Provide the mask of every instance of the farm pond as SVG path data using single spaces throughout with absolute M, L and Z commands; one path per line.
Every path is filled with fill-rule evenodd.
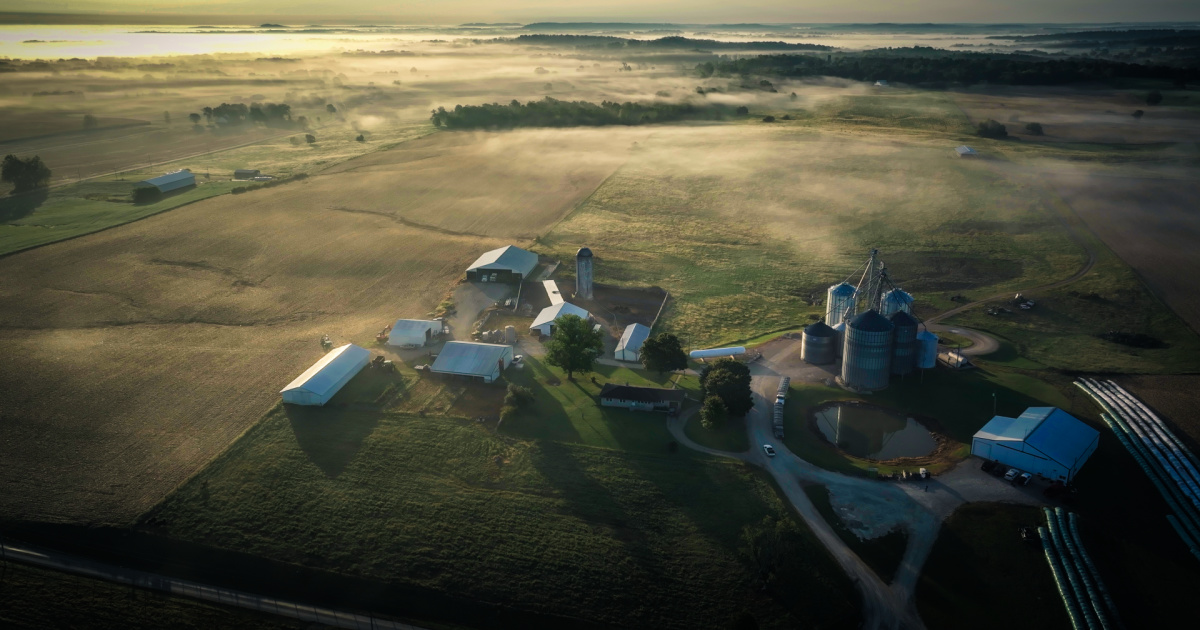
M 817 430 L 833 445 L 853 456 L 878 460 L 885 460 L 903 457 L 918 457 L 930 454 L 937 448 L 937 442 L 931 432 L 914 419 L 894 411 L 869 405 L 840 403 L 827 406 L 817 410 L 814 415 Z

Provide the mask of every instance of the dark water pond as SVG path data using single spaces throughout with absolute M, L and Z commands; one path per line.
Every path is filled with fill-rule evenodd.
M 823 436 L 830 442 L 851 455 L 866 458 L 884 460 L 900 457 L 913 457 L 926 455 L 934 451 L 937 445 L 933 435 L 919 423 L 901 414 L 870 406 L 841 404 L 831 406 L 816 412 L 816 423 Z

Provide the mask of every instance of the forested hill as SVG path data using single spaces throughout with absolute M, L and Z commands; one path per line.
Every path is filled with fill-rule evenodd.
M 658 49 L 701 49 L 709 51 L 718 50 L 795 50 L 818 51 L 835 50 L 831 46 L 805 43 L 791 43 L 780 41 L 752 41 L 738 42 L 688 38 L 679 36 L 671 36 L 648 40 L 631 39 L 611 36 L 555 34 L 526 34 L 510 39 L 498 39 L 493 41 L 515 43 L 569 46 L 579 48 L 602 48 L 643 50 Z
M 871 51 L 857 55 L 841 55 L 829 59 L 823 55 L 765 55 L 697 64 L 696 71 L 701 77 L 750 75 L 790 77 L 829 76 L 865 81 L 882 79 L 910 84 L 963 85 L 982 83 L 1021 85 L 1060 85 L 1084 82 L 1109 82 L 1116 79 L 1162 79 L 1184 84 L 1200 82 L 1200 68 L 1147 65 L 1081 58 L 1042 59 L 1025 55 L 991 55 L 979 53 L 951 53 L 922 48 Z
M 508 106 L 496 103 L 474 106 L 457 105 L 451 110 L 439 107 L 430 118 L 436 127 L 450 129 L 509 129 L 521 127 L 556 127 L 652 124 L 690 120 L 720 120 L 732 113 L 731 109 L 716 105 L 698 105 L 687 103 L 621 103 L 605 101 L 599 104 L 581 101 L 562 101 L 547 97 L 540 101 L 532 101 L 522 104 L 514 99 Z

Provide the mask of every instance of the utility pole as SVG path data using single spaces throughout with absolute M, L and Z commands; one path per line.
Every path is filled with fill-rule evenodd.
M 993 417 L 997 415 L 997 403 L 996 392 L 994 391 L 992 392 L 993 404 Z

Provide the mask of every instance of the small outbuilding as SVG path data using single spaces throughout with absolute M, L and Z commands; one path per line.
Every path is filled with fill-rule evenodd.
M 188 169 L 182 169 L 182 170 L 170 173 L 157 177 L 141 181 L 136 184 L 137 187 L 152 187 L 157 188 L 160 193 L 168 192 L 196 185 L 195 175 Z
M 1054 407 L 1031 407 L 1017 418 L 996 416 L 974 435 L 972 441 L 972 454 L 990 460 L 1053 480 L 1070 482 L 1098 446 L 1099 432 L 1066 412 Z
M 518 283 L 528 278 L 538 264 L 538 258 L 537 254 L 510 245 L 505 247 L 489 251 L 481 255 L 466 271 L 468 281 Z
M 396 321 L 389 333 L 387 344 L 392 346 L 411 347 L 420 347 L 426 345 L 442 332 L 442 322 L 435 320 L 421 320 L 401 319 Z
M 640 359 L 640 353 L 642 346 L 651 333 L 651 329 L 641 324 L 635 323 L 625 328 L 616 348 L 614 355 L 615 359 L 622 361 L 638 362 Z
M 257 169 L 236 169 L 234 172 L 234 179 L 239 180 L 250 180 L 261 176 L 261 171 Z
M 677 412 L 685 399 L 685 391 L 678 389 L 671 389 L 612 384 L 608 383 L 603 386 L 600 395 L 600 406 L 625 408 L 632 410 Z
M 874 82 L 874 86 L 877 87 L 889 87 L 889 81 L 885 80 L 880 79 L 882 80 L 877 80 Z
M 966 145 L 960 145 L 955 149 L 957 154 L 960 158 L 971 157 L 978 157 L 978 152 L 974 149 Z
M 433 373 L 461 376 L 478 379 L 486 383 L 491 383 L 500 378 L 501 373 L 513 362 L 513 347 L 506 345 L 457 341 L 450 341 L 445 344 L 430 369 Z
M 544 336 L 553 335 L 556 320 L 565 315 L 575 315 L 585 320 L 591 320 L 591 314 L 582 308 L 566 302 L 561 302 L 545 308 L 536 317 L 530 327 L 531 334 L 540 334 Z
M 370 352 L 366 349 L 350 343 L 332 350 L 281 390 L 283 402 L 298 405 L 323 406 L 347 383 L 369 363 Z

